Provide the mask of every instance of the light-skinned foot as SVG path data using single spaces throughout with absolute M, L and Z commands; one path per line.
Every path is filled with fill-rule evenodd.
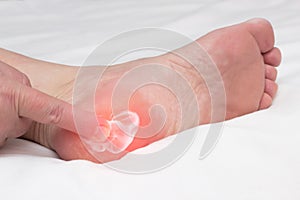
M 106 71 L 98 86 L 96 93 L 96 113 L 109 120 L 114 116 L 113 107 L 111 103 L 112 91 L 118 82 L 125 74 L 139 66 L 157 66 L 164 66 L 176 72 L 189 81 L 197 100 L 198 105 L 195 109 L 200 111 L 198 120 L 192 119 L 185 120 L 186 124 L 179 124 L 178 121 L 182 121 L 181 116 L 181 109 L 190 109 L 191 96 L 186 93 L 186 98 L 180 102 L 176 99 L 176 95 L 162 87 L 157 85 L 148 85 L 140 88 L 134 92 L 130 99 L 128 109 L 139 116 L 140 128 L 159 120 L 149 116 L 149 111 L 152 106 L 158 104 L 163 107 L 167 117 L 155 135 L 142 128 L 143 132 L 139 131 L 137 136 L 142 133 L 143 137 L 136 137 L 124 152 L 116 154 L 105 152 L 94 154 L 90 152 L 77 134 L 52 126 L 35 123 L 24 137 L 48 147 L 57 152 L 60 157 L 66 160 L 79 159 L 85 159 L 97 162 L 105 162 L 118 159 L 126 154 L 126 153 L 145 146 L 163 138 L 194 126 L 218 121 L 212 120 L 211 88 L 208 88 L 203 76 L 199 75 L 192 64 L 177 53 L 180 52 L 187 56 L 192 55 L 195 60 L 200 59 L 204 55 L 194 56 L 192 45 L 188 45 L 175 51 L 156 57 L 142 59 L 109 67 Z M 216 30 L 200 38 L 196 42 L 206 51 L 217 67 L 224 85 L 224 90 L 226 97 L 226 107 L 224 115 L 224 120 L 230 119 L 270 107 L 277 91 L 276 77 L 277 73 L 276 67 L 281 63 L 281 54 L 279 49 L 274 46 L 274 35 L 272 26 L 268 21 L 261 19 L 254 19 L 243 23 Z M 0 59 L 26 73 L 32 81 L 33 86 L 51 95 L 71 103 L 72 99 L 72 93 L 78 68 L 58 65 L 35 60 L 12 53 L 6 52 L 8 56 Z M 51 85 L 45 85 L 41 80 L 42 76 L 34 77 L 35 65 L 39 67 L 45 65 L 44 71 L 38 73 L 43 74 L 48 70 L 54 71 L 57 77 Z M 22 70 L 24 65 L 31 65 L 31 70 Z M 171 82 L 176 77 L 168 76 Z M 9 59 L 10 55 L 15 59 Z

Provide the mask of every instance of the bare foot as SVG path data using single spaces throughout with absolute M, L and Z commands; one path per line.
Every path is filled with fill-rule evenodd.
M 114 154 L 107 152 L 97 154 L 98 159 L 88 151 L 77 134 L 56 127 L 39 124 L 34 124 L 31 129 L 24 137 L 31 140 L 35 141 L 56 151 L 60 157 L 66 160 L 79 159 L 85 159 L 97 162 L 105 162 L 117 159 L 125 155 L 126 153 L 149 144 L 160 139 L 188 128 L 198 125 L 212 122 L 211 115 L 212 106 L 208 89 L 203 78 L 197 74 L 191 64 L 180 57 L 175 52 L 156 57 L 143 59 L 126 63 L 108 68 L 105 73 L 104 78 L 99 85 L 96 93 L 101 97 L 96 97 L 96 113 L 108 119 L 112 117 L 113 109 L 111 105 L 111 92 L 119 79 L 127 72 L 135 68 L 136 66 L 158 64 L 165 66 L 179 73 L 185 78 L 189 80 L 197 99 L 199 107 L 197 109 L 201 110 L 200 118 L 196 120 L 193 118 L 186 120 L 186 124 L 177 125 L 180 120 L 180 107 L 183 109 L 189 109 L 191 97 L 187 94 L 185 99 L 180 106 L 175 96 L 171 92 L 167 92 L 158 86 L 146 86 L 136 91 L 130 100 L 129 107 L 130 110 L 137 113 L 140 118 L 140 126 L 145 126 L 151 122 L 148 111 L 153 105 L 158 104 L 163 106 L 168 116 L 164 124 L 161 128 L 155 135 L 147 135 L 150 137 L 136 137 L 124 153 Z M 202 37 L 196 41 L 199 44 L 206 50 L 217 66 L 224 84 L 224 89 L 226 96 L 226 106 L 225 119 L 229 119 L 259 110 L 268 108 L 272 103 L 277 91 L 277 84 L 275 83 L 277 71 L 274 67 L 278 66 L 281 61 L 281 54 L 279 49 L 274 47 L 274 34 L 270 23 L 259 18 L 239 24 L 214 31 Z M 66 101 L 71 102 L 73 85 L 75 83 L 70 83 L 68 90 L 60 91 L 62 89 L 48 91 L 51 95 L 56 96 Z M 189 45 L 177 50 L 189 54 L 193 50 Z M 78 69 L 73 67 L 69 78 L 75 80 L 75 74 Z M 147 134 L 147 130 L 139 134 Z M 167 77 L 171 80 L 175 78 Z

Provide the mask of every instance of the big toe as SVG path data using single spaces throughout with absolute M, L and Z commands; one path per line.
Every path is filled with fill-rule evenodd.
M 265 53 L 271 50 L 274 46 L 275 39 L 274 34 L 274 32 L 271 23 L 265 19 L 257 18 L 258 19 L 253 19 L 246 22 L 245 23 L 246 26 L 248 30 L 253 36 L 256 40 L 259 47 L 262 53 Z

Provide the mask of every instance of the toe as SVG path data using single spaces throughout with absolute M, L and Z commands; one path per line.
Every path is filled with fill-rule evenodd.
M 266 78 L 265 85 L 265 93 L 266 93 L 273 98 L 274 98 L 277 92 L 278 87 L 277 85 L 274 81 L 267 79 Z
M 271 80 L 271 81 L 275 81 L 277 77 L 277 69 L 274 67 L 270 65 L 265 65 L 265 78 Z
M 279 66 L 281 62 L 282 57 L 281 55 L 281 51 L 277 48 L 276 47 L 274 48 L 270 51 L 268 52 L 263 55 L 264 59 L 264 62 L 269 65 L 274 66 Z
M 272 104 L 272 97 L 266 93 L 264 93 L 260 103 L 259 110 L 261 110 L 269 108 Z
M 251 20 L 250 20 L 245 23 L 249 32 L 251 33 L 256 40 L 260 49 L 262 53 L 265 53 L 271 50 L 274 46 L 274 40 L 275 42 L 274 34 L 272 26 L 270 22 L 264 19 L 253 19 Z

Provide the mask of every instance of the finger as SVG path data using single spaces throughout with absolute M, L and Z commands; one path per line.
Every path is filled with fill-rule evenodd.
M 30 81 L 27 76 L 23 73 L 12 67 L 8 65 L 7 64 L 0 61 L 0 76 L 4 76 L 6 78 L 13 80 L 18 81 L 18 82 L 28 86 L 31 86 Z
M 0 149 L 3 145 L 4 147 L 4 145 L 7 140 L 7 138 L 0 137 Z
M 27 118 L 21 118 L 16 125 L 16 126 L 13 130 L 8 133 L 8 138 L 16 138 L 21 136 L 25 134 L 29 129 L 31 125 L 32 122 L 33 121 Z
M 79 109 L 75 109 L 76 113 L 75 114 L 76 119 L 74 122 L 73 112 L 74 110 L 72 105 L 63 101 L 50 96 L 39 91 L 35 89 L 22 85 L 21 86 L 18 102 L 18 107 L 19 116 L 25 117 L 44 124 L 52 124 L 67 130 L 78 133 L 78 123 L 80 126 L 80 132 L 88 132 L 95 131 L 97 125 L 97 121 L 94 113 L 84 111 Z

